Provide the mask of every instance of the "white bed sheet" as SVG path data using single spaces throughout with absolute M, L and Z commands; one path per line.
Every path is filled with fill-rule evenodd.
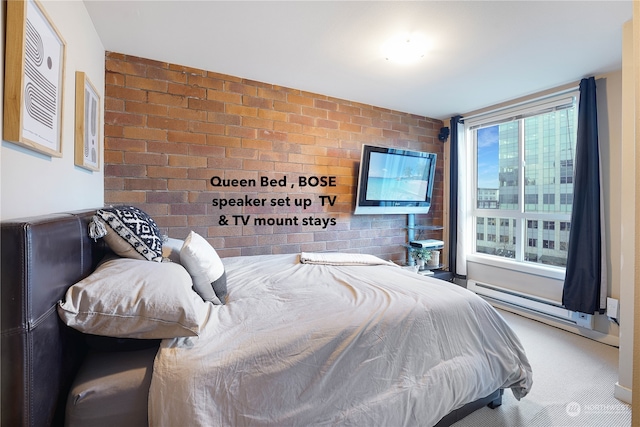
M 519 340 L 500 315 L 491 306 L 471 292 L 454 284 L 426 277 L 392 266 L 335 266 L 300 264 L 298 255 L 267 255 L 223 259 L 227 273 L 228 303 L 223 306 L 211 306 L 212 314 L 199 337 L 164 340 L 156 357 L 149 399 L 150 426 L 290 426 L 333 425 L 386 426 L 434 425 L 449 412 L 501 388 L 510 388 L 518 399 L 526 395 L 532 384 L 531 369 Z

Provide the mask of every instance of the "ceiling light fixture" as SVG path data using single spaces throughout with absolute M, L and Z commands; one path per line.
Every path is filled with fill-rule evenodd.
M 382 54 L 387 60 L 402 64 L 408 64 L 413 63 L 423 58 L 429 48 L 429 44 L 426 38 L 419 34 L 403 34 L 392 38 L 383 44 L 382 49 Z

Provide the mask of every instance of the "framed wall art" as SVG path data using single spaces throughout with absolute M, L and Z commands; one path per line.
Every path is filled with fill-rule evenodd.
M 99 136 L 100 122 L 100 98 L 96 89 L 92 84 L 84 72 L 76 71 L 75 120 L 75 165 L 94 171 L 99 171 L 100 143 Z
M 4 108 L 3 139 L 51 156 L 62 157 L 62 114 L 65 49 L 65 42 L 40 3 L 35 0 L 13 0 L 7 2 L 6 25 Z

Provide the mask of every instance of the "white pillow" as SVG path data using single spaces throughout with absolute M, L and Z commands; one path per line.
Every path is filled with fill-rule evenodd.
M 202 326 L 208 318 L 212 305 L 205 302 L 192 290 L 192 279 L 183 266 L 175 263 L 160 263 L 128 258 L 114 258 L 103 263 L 88 277 L 73 285 L 67 290 L 64 301 L 60 302 L 58 306 L 59 316 L 67 325 L 84 333 L 121 338 L 134 338 L 155 339 L 194 336 L 198 335 Z
M 180 252 L 180 262 L 187 269 L 193 280 L 193 286 L 196 291 L 205 301 L 209 301 L 218 305 L 226 303 L 227 290 L 226 279 L 226 275 L 223 263 L 215 250 L 204 238 L 192 230 L 185 240 Z

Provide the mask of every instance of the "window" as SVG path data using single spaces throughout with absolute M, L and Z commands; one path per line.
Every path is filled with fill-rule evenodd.
M 561 160 L 560 181 L 562 183 L 569 183 L 569 184 L 573 183 L 573 159 L 569 159 L 565 160 Z
M 572 205 L 573 203 L 573 194 L 571 193 L 569 194 L 560 194 L 560 204 L 565 205 Z
M 473 142 L 474 166 L 473 185 L 476 189 L 468 206 L 473 206 L 471 214 L 475 219 L 477 237 L 486 236 L 486 240 L 477 239 L 472 252 L 499 258 L 510 258 L 517 262 L 529 263 L 565 268 L 573 198 L 573 182 L 577 119 L 577 92 L 571 92 L 481 117 L 465 120 L 466 137 Z

